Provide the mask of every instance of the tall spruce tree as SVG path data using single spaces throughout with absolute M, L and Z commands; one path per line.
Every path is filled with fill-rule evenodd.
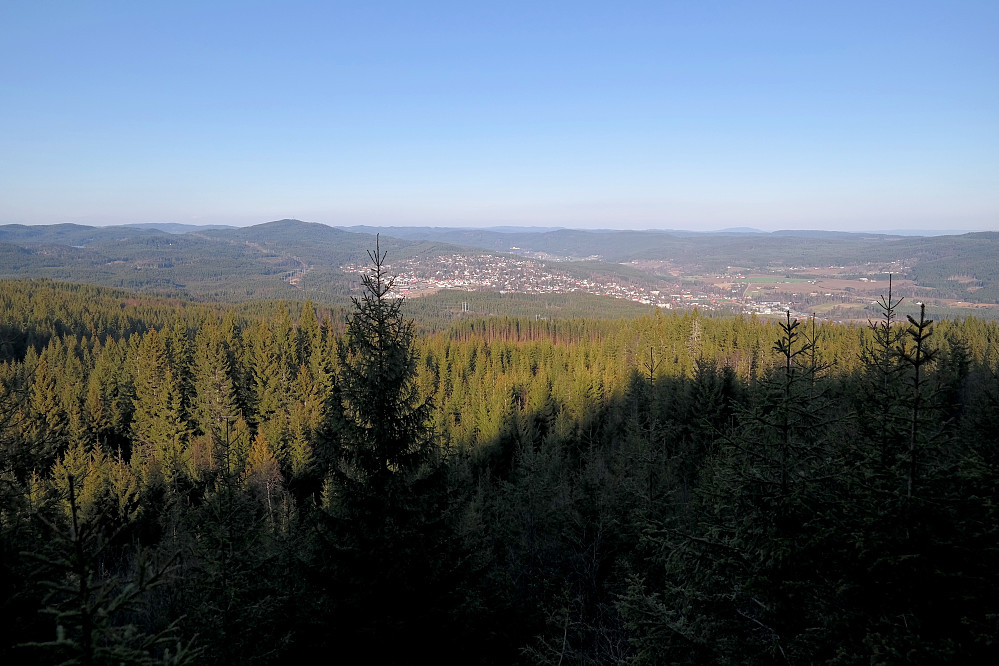
M 353 299 L 354 311 L 347 323 L 347 337 L 338 345 L 339 385 L 343 415 L 338 446 L 324 500 L 332 525 L 330 544 L 336 552 L 334 625 L 379 663 L 411 662 L 413 655 L 443 639 L 433 631 L 435 614 L 444 607 L 436 597 L 445 586 L 440 584 L 440 568 L 446 565 L 442 550 L 442 495 L 437 484 L 443 467 L 429 427 L 430 404 L 417 391 L 413 324 L 402 316 L 402 300 L 391 297 L 392 280 L 386 274 L 385 256 L 376 240 L 376 250 L 368 252 L 373 266 L 362 278 L 363 296 Z
M 362 278 L 363 296 L 353 300 L 355 310 L 348 320 L 346 339 L 338 345 L 341 395 L 349 432 L 339 468 L 345 478 L 358 483 L 380 496 L 397 480 L 418 476 L 432 457 L 433 449 L 428 428 L 429 404 L 420 398 L 415 380 L 417 359 L 413 346 L 413 323 L 404 318 L 401 309 L 403 300 L 389 296 L 394 281 L 388 277 L 380 244 L 376 240 L 376 250 L 368 253 L 374 266 Z
M 177 491 L 177 482 L 190 473 L 190 453 L 187 442 L 190 430 L 183 416 L 181 389 L 175 373 L 170 363 L 162 336 L 154 329 L 141 338 L 136 359 L 135 378 L 135 410 L 132 421 L 133 441 L 133 463 L 138 463 L 145 484 L 155 483 L 161 479 L 170 487 Z
M 237 436 L 247 428 L 239 409 L 227 350 L 219 329 L 214 323 L 206 322 L 198 333 L 194 355 L 194 377 L 195 393 L 191 410 L 195 423 L 203 435 L 215 469 L 221 473 L 234 474 L 245 465 L 245 460 L 250 444 L 249 434 Z

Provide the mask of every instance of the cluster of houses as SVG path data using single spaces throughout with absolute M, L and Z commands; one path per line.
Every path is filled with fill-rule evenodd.
M 677 283 L 661 282 L 658 289 L 606 279 L 576 277 L 565 271 L 556 270 L 532 259 L 484 254 L 451 254 L 432 257 L 410 258 L 385 267 L 394 277 L 392 295 L 396 297 L 415 297 L 443 289 L 453 289 L 469 291 L 490 290 L 502 293 L 561 294 L 579 292 L 609 296 L 667 309 L 696 307 L 704 309 L 766 314 L 784 311 L 790 305 L 773 302 L 757 303 L 735 294 L 717 294 L 695 293 Z M 364 266 L 348 265 L 343 270 L 360 273 L 368 269 Z

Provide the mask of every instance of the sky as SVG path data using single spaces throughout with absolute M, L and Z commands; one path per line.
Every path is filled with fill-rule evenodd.
M 674 229 L 999 230 L 999 2 L 869 2 L 668 1 L 338 2 L 128 2 L 0 0 L 0 223 L 101 225 L 144 222 L 248 225 L 286 217 L 331 224 L 466 226 L 529 225 L 587 228 Z

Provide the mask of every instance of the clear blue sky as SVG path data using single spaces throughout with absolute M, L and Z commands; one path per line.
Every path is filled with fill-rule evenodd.
M 999 229 L 999 2 L 711 2 L 357 2 L 64 2 L 0 0 L 0 224 L 162 222 L 252 224 L 289 216 L 329 224 L 536 225 L 615 228 L 654 228 Z

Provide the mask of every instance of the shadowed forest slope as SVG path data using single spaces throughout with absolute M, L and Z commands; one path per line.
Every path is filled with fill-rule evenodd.
M 357 301 L 343 312 L 277 303 L 256 309 L 141 298 L 118 304 L 123 294 L 76 287 L 27 282 L 3 291 L 4 355 L 0 370 L 0 613 L 0 658 L 11 663 L 283 663 L 322 654 L 397 664 L 422 659 L 458 663 L 984 663 L 996 658 L 997 539 L 999 331 L 994 323 L 898 318 L 896 298 L 886 293 L 881 319 L 864 326 L 660 314 L 625 320 L 473 318 L 418 336 L 400 300 L 385 300 L 381 278 L 372 273 Z

